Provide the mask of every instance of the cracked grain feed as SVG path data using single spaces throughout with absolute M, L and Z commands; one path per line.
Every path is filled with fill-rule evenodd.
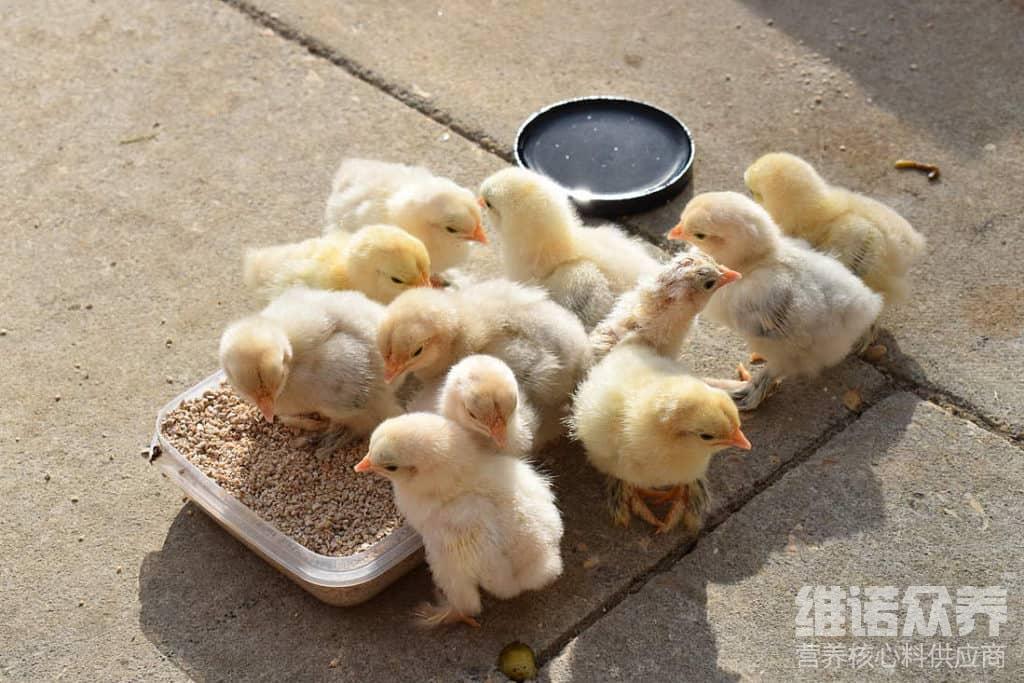
M 402 525 L 402 519 L 394 504 L 390 485 L 384 478 L 359 475 L 352 468 L 366 453 L 366 440 L 356 442 L 325 459 L 315 457 L 315 435 L 264 421 L 256 408 L 243 401 L 226 384 L 182 404 L 167 416 L 163 429 L 170 442 L 197 468 L 266 521 L 310 550 L 325 555 L 344 556 L 365 550 Z

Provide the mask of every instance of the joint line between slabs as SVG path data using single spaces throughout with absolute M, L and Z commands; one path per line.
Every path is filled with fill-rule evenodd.
M 631 580 L 626 586 L 618 590 L 585 616 L 538 654 L 538 667 L 543 666 L 564 650 L 570 641 L 581 635 L 629 596 L 639 591 L 651 580 L 669 570 L 696 547 L 703 538 L 713 532 L 734 514 L 739 511 L 791 471 L 807 462 L 814 454 L 834 438 L 860 420 L 867 410 L 901 390 L 891 384 L 874 400 L 865 404 L 859 412 L 847 414 L 824 431 L 808 445 L 762 480 L 755 483 L 749 495 L 735 502 L 707 521 L 695 538 L 686 539 L 679 545 L 672 549 L 649 569 Z
M 301 46 L 311 54 L 323 59 L 340 68 L 350 75 L 369 85 L 449 130 L 476 146 L 508 163 L 515 163 L 512 154 L 500 146 L 483 131 L 459 121 L 451 114 L 433 105 L 426 99 L 397 84 L 390 82 L 377 72 L 343 55 L 322 41 L 295 28 L 271 14 L 252 5 L 245 0 L 220 0 L 225 4 L 237 10 L 259 25 L 267 28 L 283 39 Z

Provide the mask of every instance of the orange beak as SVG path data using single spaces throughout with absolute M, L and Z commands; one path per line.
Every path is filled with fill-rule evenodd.
M 274 419 L 274 399 L 269 396 L 261 396 L 256 399 L 257 407 L 268 423 L 273 423 Z
M 505 421 L 497 417 L 494 422 L 490 425 L 489 431 L 492 438 L 499 449 L 504 449 L 507 444 L 507 427 Z
M 388 358 L 385 363 L 384 379 L 386 383 L 390 383 L 396 378 L 404 372 L 408 364 L 409 363 L 398 363 Z
M 481 196 L 480 195 L 477 199 L 477 203 L 478 205 L 481 209 L 486 208 L 486 200 Z
M 718 442 L 719 445 L 729 446 L 745 450 L 751 450 L 751 444 L 738 425 L 737 427 L 727 440 Z
M 373 466 L 370 459 L 369 454 L 358 462 L 354 467 L 354 471 L 360 473 L 364 473 L 369 472 L 373 470 Z
M 718 287 L 721 287 L 738 280 L 742 278 L 742 276 L 739 272 L 729 269 L 725 269 L 718 279 Z
M 420 273 L 420 279 L 415 286 L 422 287 L 432 287 L 433 285 L 429 273 Z
M 667 234 L 667 239 L 671 240 L 680 241 L 687 240 L 688 236 L 685 230 L 684 224 L 681 222 L 673 227 Z
M 466 238 L 467 240 L 479 242 L 483 244 L 488 244 L 488 239 L 483 229 L 482 223 L 478 222 L 472 234 Z

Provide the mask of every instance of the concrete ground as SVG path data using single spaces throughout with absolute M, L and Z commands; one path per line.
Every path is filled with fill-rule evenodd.
M 500 680 L 492 669 L 501 646 L 519 638 L 539 652 L 544 678 L 555 681 L 748 679 L 1021 678 L 1024 518 L 1024 290 L 1023 286 L 1024 174 L 1024 5 L 1015 0 L 941 1 L 893 7 L 883 0 L 614 3 L 423 3 L 307 0 L 47 1 L 0 4 L 1 108 L 0 222 L 9 236 L 0 244 L 2 445 L 0 539 L 0 677 L 6 680 Z M 546 454 L 566 517 L 565 576 L 545 592 L 487 604 L 482 628 L 419 632 L 409 623 L 409 609 L 430 595 L 430 575 L 421 567 L 364 606 L 342 610 L 318 603 L 218 528 L 140 458 L 160 405 L 216 368 L 216 341 L 225 323 L 257 305 L 238 285 L 241 248 L 316 234 L 331 174 L 342 155 L 363 155 L 425 164 L 471 187 L 507 162 L 517 126 L 531 111 L 553 101 L 590 93 L 620 93 L 664 106 L 685 120 L 695 135 L 698 156 L 691 188 L 667 206 L 622 223 L 657 239 L 693 192 L 741 188 L 742 168 L 760 153 L 783 148 L 810 158 L 830 178 L 878 197 L 904 213 L 930 240 L 910 301 L 882 319 L 889 355 L 875 366 L 853 358 L 814 381 L 792 382 L 744 424 L 755 450 L 716 459 L 710 482 L 715 504 L 701 539 L 612 528 L 604 517 L 600 483 L 576 447 L 563 443 Z M 1002 667 L 801 668 L 800 648 L 856 645 L 866 639 L 795 636 L 798 591 L 813 586 L 1001 586 L 1007 589 L 1008 619 L 992 639 L 983 618 L 974 634 L 924 641 L 966 648 L 995 643 L 1006 651 Z M 700 371 L 725 373 L 746 354 L 737 339 L 703 326 L 690 354 Z M 900 156 L 940 163 L 940 182 L 891 168 Z M 840 399 L 853 388 L 864 405 L 852 411 Z M 871 645 L 897 647 L 904 638 L 873 638 Z

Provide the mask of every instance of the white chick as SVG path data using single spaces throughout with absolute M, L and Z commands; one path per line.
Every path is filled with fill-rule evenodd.
M 573 434 L 584 445 L 588 459 L 595 468 L 610 477 L 612 515 L 616 523 L 627 526 L 632 512 L 656 527 L 659 534 L 671 530 L 689 510 L 698 525 L 706 499 L 704 479 L 712 454 L 729 447 L 749 449 L 751 445 L 741 430 L 737 409 L 728 394 L 682 372 L 674 361 L 659 355 L 645 343 L 627 342 L 617 346 L 595 366 L 576 392 L 570 424 Z M 641 496 L 673 501 L 663 521 L 656 518 Z M 652 487 L 673 487 L 667 491 L 650 491 Z
M 426 555 L 435 583 L 443 595 L 443 602 L 420 613 L 428 625 L 460 621 L 479 627 L 475 617 L 482 611 L 480 588 L 500 599 L 510 599 L 525 591 L 538 590 L 552 583 L 563 572 L 559 545 L 564 529 L 549 482 L 522 459 L 483 450 L 472 433 L 449 419 L 430 413 L 412 413 L 383 422 L 372 435 L 367 456 L 354 467 L 357 472 L 374 472 L 391 480 L 398 509 L 423 539 Z
M 267 421 L 272 422 L 276 414 L 288 425 L 315 430 L 344 430 L 354 436 L 366 436 L 384 419 L 402 413 L 391 390 L 383 381 L 383 364 L 375 346 L 376 330 L 385 308 L 357 292 L 331 292 L 294 287 L 278 297 L 261 312 L 233 323 L 224 331 L 220 346 L 221 363 L 232 386 L 245 398 L 257 406 Z
M 385 223 L 399 226 L 421 241 L 426 247 L 434 273 L 440 273 L 463 262 L 468 256 L 470 242 L 488 243 L 482 226 L 480 210 L 473 193 L 448 179 L 434 175 L 425 168 L 365 159 L 346 159 L 341 164 L 334 178 L 325 213 L 327 225 L 325 231 L 351 232 L 368 224 Z
M 379 328 L 378 347 L 385 362 L 386 378 L 390 382 L 410 371 L 425 383 L 444 374 L 459 360 L 473 354 L 491 355 L 505 362 L 512 370 L 526 398 L 544 420 L 552 417 L 565 403 L 590 364 L 589 340 L 581 324 L 571 313 L 549 299 L 543 290 L 503 280 L 492 280 L 470 285 L 460 290 L 418 288 L 404 293 L 388 306 Z
M 887 306 L 904 300 L 908 290 L 908 272 L 925 248 L 925 238 L 893 209 L 871 198 L 828 184 L 807 161 L 789 153 L 772 153 L 763 156 L 746 169 L 744 180 L 756 200 L 764 206 L 785 234 L 807 240 L 814 247 L 834 256 L 875 291 L 883 295 Z
M 696 250 L 678 254 L 655 275 L 645 277 L 638 286 L 620 297 L 610 314 L 595 328 L 590 337 L 595 363 L 619 343 L 625 341 L 636 341 L 645 343 L 661 356 L 676 357 L 697 316 L 718 289 L 741 278 L 740 274 L 716 263 L 711 257 Z
M 527 399 L 520 395 L 518 382 L 513 372 L 506 363 L 495 357 L 484 355 L 472 355 L 461 360 L 451 368 L 446 377 L 437 406 L 437 412 L 478 435 L 482 447 L 513 455 L 525 455 L 531 452 L 539 418 Z
M 244 261 L 244 281 L 247 286 L 270 298 L 293 286 L 302 285 L 317 289 L 336 290 L 356 290 L 381 303 L 388 303 L 409 287 L 430 286 L 430 263 L 428 254 L 422 243 L 410 234 L 396 227 L 387 225 L 371 225 L 363 228 L 351 235 L 338 232 L 296 243 L 247 250 Z
M 789 376 L 811 376 L 842 361 L 862 335 L 868 331 L 882 308 L 882 299 L 836 260 L 810 248 L 805 241 L 784 237 L 765 209 L 747 197 L 734 192 L 711 192 L 695 196 L 683 210 L 680 223 L 669 232 L 668 239 L 685 239 L 743 275 L 741 280 L 715 293 L 705 309 L 705 316 L 743 335 L 752 351 L 766 359 L 766 364 L 750 382 L 719 384 L 729 387 L 741 410 L 751 410 L 761 403 L 777 379 Z
M 643 244 L 615 227 L 586 228 L 582 225 L 565 191 L 548 178 L 524 169 L 508 168 L 494 174 L 481 183 L 480 194 L 488 221 L 501 235 L 505 274 L 509 279 L 544 286 L 556 302 L 567 308 L 579 317 L 588 331 L 609 313 L 617 296 L 633 288 L 641 277 L 658 271 L 659 264 Z

